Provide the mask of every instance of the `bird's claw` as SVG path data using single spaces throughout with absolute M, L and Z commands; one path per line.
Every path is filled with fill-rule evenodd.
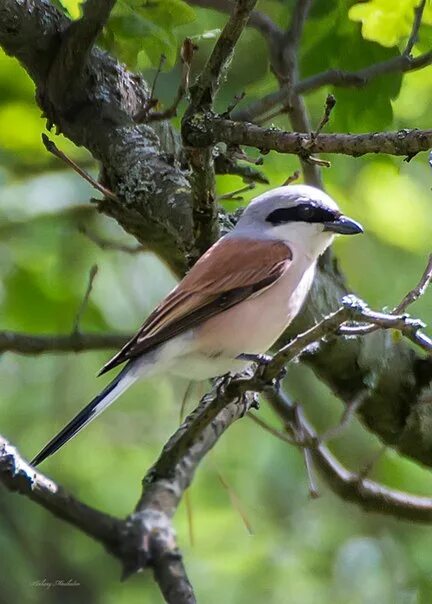
M 259 365 L 268 365 L 272 360 L 272 355 L 262 354 L 242 353 L 236 357 L 237 359 L 244 360 L 256 363 Z

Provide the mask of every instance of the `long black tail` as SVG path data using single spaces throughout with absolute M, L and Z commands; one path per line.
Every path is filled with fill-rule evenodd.
M 124 392 L 137 378 L 136 374 L 131 375 L 130 369 L 130 365 L 127 365 L 108 386 L 74 417 L 36 456 L 31 463 L 34 467 L 39 464 L 48 457 L 53 454 L 72 438 L 85 426 L 100 414 Z

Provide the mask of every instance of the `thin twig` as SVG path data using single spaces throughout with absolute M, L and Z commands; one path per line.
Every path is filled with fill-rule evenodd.
M 406 45 L 404 52 L 404 54 L 410 56 L 414 46 L 418 39 L 418 34 L 422 19 L 426 3 L 426 0 L 421 0 L 419 4 L 414 9 L 414 18 L 412 30 Z
M 321 167 L 330 168 L 332 163 L 328 160 L 323 159 L 318 157 L 306 154 L 300 154 L 304 162 L 312 165 L 316 165 Z
M 358 477 L 363 480 L 369 476 L 372 470 L 378 461 L 384 454 L 388 448 L 387 445 L 382 445 L 362 466 L 357 473 Z
M 201 108 L 205 106 L 211 106 L 216 92 L 218 88 L 220 76 L 231 57 L 233 51 L 244 29 L 258 0 L 237 0 L 226 24 L 217 41 L 203 70 L 193 88 L 191 92 L 192 103 L 195 108 Z
M 223 475 L 215 467 L 215 472 L 219 481 L 223 487 L 227 492 L 230 499 L 232 505 L 239 515 L 249 535 L 254 535 L 254 531 L 251 523 L 241 501 L 239 497 L 235 491 Z
M 243 200 L 242 193 L 244 193 L 254 189 L 256 185 L 253 181 L 245 186 L 232 192 L 220 195 L 217 197 L 217 201 L 228 200 L 235 201 L 239 201 Z
M 233 101 L 229 104 L 227 108 L 221 115 L 224 117 L 229 118 L 232 112 L 236 107 L 243 99 L 246 95 L 244 91 L 240 93 L 236 95 L 235 94 Z
M 241 35 L 256 4 L 257 0 L 238 0 L 209 57 L 198 79 L 190 89 L 190 103 L 182 122 L 182 133 L 187 157 L 191 170 L 190 180 L 192 192 L 193 220 L 194 230 L 194 246 L 200 255 L 219 237 L 219 230 L 217 206 L 215 200 L 215 169 L 212 148 L 212 143 L 207 146 L 189 144 L 188 132 L 199 116 L 211 108 L 221 80 L 221 75 L 231 59 L 235 47 Z
M 80 304 L 75 317 L 73 324 L 72 330 L 72 334 L 75 335 L 80 333 L 80 326 L 81 320 L 84 314 L 87 307 L 93 286 L 94 280 L 98 271 L 98 267 L 95 263 L 91 268 L 89 272 L 88 280 L 86 290 L 83 298 Z
M 182 66 L 182 71 L 181 80 L 176 95 L 172 104 L 166 109 L 162 111 L 155 111 L 149 112 L 150 107 L 146 107 L 135 116 L 135 121 L 140 122 L 144 121 L 148 122 L 166 120 L 176 116 L 178 107 L 183 98 L 188 91 L 189 87 L 190 72 L 193 56 L 198 47 L 190 38 L 186 38 L 183 42 L 180 54 Z M 155 102 L 152 106 L 156 104 Z
M 366 390 L 355 397 L 353 401 L 346 405 L 338 424 L 330 428 L 320 435 L 319 436 L 319 440 L 321 443 L 325 443 L 342 435 L 365 400 L 368 395 L 368 391 Z
M 419 298 L 424 295 L 427 289 L 431 282 L 432 278 L 432 254 L 430 254 L 428 260 L 426 267 L 417 285 L 413 289 L 408 292 L 397 306 L 393 309 L 392 314 L 399 314 L 404 313 L 407 307 L 413 303 Z
M 254 120 L 254 123 L 261 126 L 279 116 L 283 114 L 287 114 L 288 112 L 288 106 L 289 105 L 285 104 L 279 108 L 265 115 L 260 118 Z
M 333 94 L 328 94 L 326 98 L 324 113 L 322 117 L 318 126 L 315 131 L 312 135 L 312 138 L 316 138 L 317 135 L 321 132 L 325 125 L 329 122 L 331 113 L 334 108 L 336 104 L 336 99 Z
M 248 165 L 244 165 L 237 162 L 235 158 L 230 155 L 229 150 L 223 153 L 218 149 L 214 158 L 215 174 L 231 174 L 240 176 L 244 182 L 256 182 L 264 184 L 269 184 L 268 178 L 260 171 Z
M 193 547 L 195 543 L 195 534 L 193 518 L 193 509 L 191 495 L 191 488 L 185 490 L 184 497 L 187 521 L 188 526 L 189 540 L 191 546 Z M 185 412 L 190 394 L 193 389 L 194 383 L 191 381 L 189 381 L 185 390 L 182 400 L 179 412 L 179 424 L 181 425 L 184 420 Z
M 432 279 L 432 253 L 428 259 L 426 267 L 417 285 L 406 294 L 399 304 L 391 312 L 389 316 L 394 316 L 404 312 L 409 306 L 425 293 Z M 341 333 L 348 335 L 364 335 L 372 333 L 380 328 L 380 323 L 368 323 L 370 324 L 363 325 L 359 325 L 355 327 L 351 326 L 344 326 Z M 402 316 L 402 321 L 408 321 L 410 318 Z M 420 336 L 422 341 L 424 336 Z
M 312 458 L 311 448 L 308 446 L 303 448 L 303 457 L 308 479 L 309 491 L 309 496 L 313 499 L 319 499 L 320 493 L 315 480 Z M 294 421 L 293 423 L 295 432 L 299 440 L 303 441 L 307 435 L 302 423 L 302 415 L 300 405 L 296 403 L 293 405 L 294 413 Z
M 295 170 L 282 184 L 282 186 L 286 186 L 289 185 L 294 182 L 300 178 L 300 172 L 299 170 Z
M 288 93 L 286 106 L 292 128 L 297 131 L 311 131 L 311 127 L 308 113 L 303 98 L 297 92 L 295 87 L 299 80 L 299 61 L 300 47 L 304 26 L 313 0 L 297 0 L 292 11 L 290 24 L 286 34 L 281 54 L 282 58 L 281 65 L 273 65 L 273 69 L 281 73 L 276 73 L 280 86 L 286 88 Z M 319 166 L 326 165 L 320 159 L 311 157 L 305 150 L 299 156 L 305 182 L 322 189 L 322 180 Z
M 393 329 L 399 331 L 406 337 L 425 351 L 430 354 L 432 351 L 432 340 L 420 330 L 425 326 L 423 322 L 417 319 L 412 319 L 406 315 L 392 315 L 364 309 L 364 312 L 358 313 L 355 320 L 361 323 L 366 323 L 366 325 L 361 324 L 357 326 L 347 325 L 340 326 L 339 333 L 343 335 L 364 335 L 373 331 L 372 326 L 383 329 Z
M 133 246 L 128 245 L 117 242 L 112 241 L 101 237 L 89 229 L 83 224 L 78 225 L 78 231 L 84 235 L 90 240 L 94 243 L 100 248 L 104 250 L 111 250 L 120 251 L 129 254 L 134 255 L 148 250 L 144 245 L 140 244 Z
M 432 521 L 432 498 L 421 497 L 391 489 L 369 479 L 361 479 L 358 474 L 347 470 L 334 456 L 324 444 L 309 448 L 313 459 L 314 467 L 318 470 L 328 486 L 343 500 L 357 505 L 364 510 L 416 522 Z M 295 420 L 293 408 L 283 392 L 272 390 L 266 392 L 265 396 L 276 413 L 288 428 L 292 425 Z M 299 409 L 299 417 L 304 433 L 311 442 L 318 442 L 318 436 Z
M 247 26 L 255 29 L 261 33 L 267 40 L 270 46 L 271 46 L 275 39 L 281 36 L 283 32 L 271 19 L 267 14 L 259 11 L 253 10 L 250 15 L 247 24 Z M 231 0 L 188 0 L 189 4 L 205 8 L 209 8 L 230 14 L 232 13 L 235 7 L 235 1 Z
M 144 104 L 144 107 L 134 116 L 134 120 L 138 123 L 145 121 L 151 109 L 153 109 L 158 104 L 158 99 L 154 97 L 156 86 L 156 84 L 164 64 L 166 60 L 166 56 L 163 52 L 160 56 L 159 63 L 155 73 L 151 87 L 150 93 Z
M 106 197 L 117 202 L 118 200 L 117 196 L 111 191 L 98 182 L 89 174 L 81 168 L 70 158 L 62 151 L 58 149 L 54 142 L 49 139 L 47 135 L 43 133 L 42 135 L 42 140 L 45 147 L 49 152 L 64 162 L 76 172 L 93 187 L 100 192 Z
M 248 417 L 259 426 L 266 431 L 280 440 L 294 446 L 300 446 L 297 440 L 286 435 L 286 433 L 279 430 L 275 428 L 266 422 L 261 418 L 253 412 L 249 412 L 247 416 Z
M 352 72 L 333 68 L 300 80 L 294 87 L 296 94 L 308 94 L 325 86 L 348 87 L 362 88 L 374 79 L 390 73 L 404 73 L 424 68 L 432 62 L 432 50 L 414 58 L 404 54 L 389 59 Z M 256 118 L 272 110 L 275 106 L 286 103 L 287 95 L 287 87 L 283 86 L 282 88 L 263 97 L 248 106 L 240 108 L 233 112 L 232 118 L 239 121 L 255 122 Z

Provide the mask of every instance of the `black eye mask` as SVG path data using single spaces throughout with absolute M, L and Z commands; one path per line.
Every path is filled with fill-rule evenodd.
M 334 211 L 308 203 L 304 203 L 288 208 L 280 208 L 273 211 L 267 216 L 266 221 L 276 226 L 282 224 L 289 222 L 323 223 L 336 220 L 339 216 L 339 212 Z

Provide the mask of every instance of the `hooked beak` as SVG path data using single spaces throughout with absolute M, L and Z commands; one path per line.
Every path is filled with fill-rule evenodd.
M 340 234 L 347 235 L 352 235 L 362 233 L 364 232 L 363 228 L 361 224 L 352 219 L 346 216 L 342 215 L 335 220 L 324 223 L 324 231 L 328 231 Z

